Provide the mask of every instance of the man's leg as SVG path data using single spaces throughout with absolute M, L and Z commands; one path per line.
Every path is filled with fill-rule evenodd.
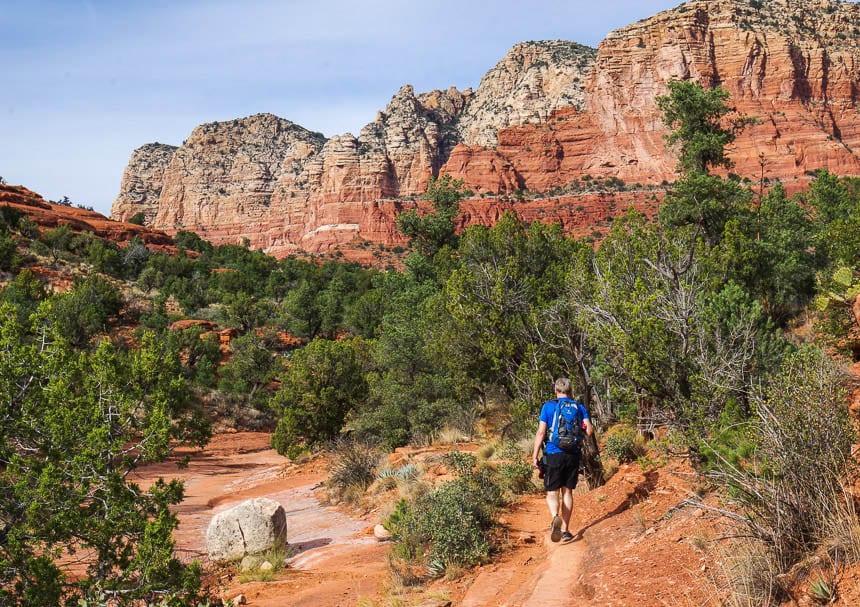
M 562 530 L 563 521 L 560 516 L 559 507 L 559 498 L 557 489 L 552 491 L 547 491 L 546 500 L 552 516 L 551 527 L 551 533 L 550 538 L 552 542 L 559 542 L 562 538 L 563 533 Z
M 546 491 L 546 501 L 552 518 L 553 517 L 559 514 L 559 497 L 557 489 L 552 491 Z
M 562 527 L 562 531 L 565 532 L 569 531 L 569 523 L 571 518 L 573 505 L 573 491 L 566 487 L 562 487 L 561 491 L 562 493 L 562 502 L 561 515 L 563 524 Z M 556 495 L 556 504 L 558 504 L 558 498 Z

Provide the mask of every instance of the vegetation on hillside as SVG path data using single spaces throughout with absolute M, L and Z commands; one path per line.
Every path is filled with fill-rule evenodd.
M 777 183 L 764 192 L 709 172 L 728 165 L 725 149 L 737 128 L 724 91 L 675 82 L 659 102 L 679 150 L 681 174 L 654 223 L 630 210 L 598 246 L 566 236 L 557 225 L 525 224 L 509 212 L 494 226 L 454 230 L 463 184 L 445 175 L 429 183 L 430 208 L 401 215 L 397 225 L 413 242 L 402 271 L 367 269 L 351 263 L 271 257 L 238 244 L 214 246 L 189 231 L 176 234 L 177 254 L 156 253 L 137 240 L 123 248 L 64 226 L 42 231 L 12 209 L 0 209 L 0 350 L 0 604 L 46 605 L 107 597 L 123 604 L 190 604 L 200 598 L 199 570 L 174 559 L 171 533 L 177 522 L 169 507 L 182 499 L 181 485 L 160 483 L 145 491 L 130 482 L 128 473 L 141 463 L 162 460 L 179 445 L 205 443 L 211 423 L 270 429 L 276 450 L 293 458 L 344 436 L 375 451 L 428 442 L 446 428 L 469 437 L 484 428 L 503 440 L 527 437 L 555 376 L 568 375 L 601 432 L 622 421 L 628 427 L 666 428 L 676 449 L 725 487 L 725 511 L 754 543 L 750 554 L 766 561 L 774 576 L 755 587 L 755 605 L 780 599 L 782 573 L 833 537 L 843 537 L 839 552 L 859 559 L 852 500 L 841 490 L 852 466 L 842 361 L 859 349 L 848 337 L 860 266 L 860 180 L 818 172 L 808 192 L 793 198 Z M 448 464 L 459 473 L 451 483 L 406 497 L 388 523 L 398 541 L 394 559 L 403 572 L 416 563 L 433 574 L 484 561 L 492 552 L 492 512 L 530 473 L 529 468 L 489 468 L 461 458 Z M 62 554 L 74 550 L 92 555 L 86 576 L 71 579 L 60 568 Z M 65 292 L 51 292 L 32 270 L 40 266 L 78 277 Z M 608 450 L 620 460 L 642 452 L 630 432 L 617 430 Z M 375 475 L 371 456 L 355 459 L 343 474 L 365 487 Z M 604 481 L 595 442 L 588 445 L 586 478 L 592 486 Z M 791 329 L 814 317 L 813 336 L 802 340 Z M 211 325 L 231 335 L 226 352 Z M 180 328 L 172 323 L 185 318 L 209 322 Z

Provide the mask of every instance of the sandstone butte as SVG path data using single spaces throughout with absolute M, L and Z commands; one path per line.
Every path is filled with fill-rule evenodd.
M 844 175 L 860 175 L 860 114 L 857 107 L 860 79 L 860 5 L 829 0 L 762 0 L 760 9 L 745 0 L 695 0 L 610 33 L 596 51 L 569 41 L 531 42 L 516 45 L 482 80 L 476 91 L 451 89 L 418 94 L 405 85 L 358 137 L 348 134 L 328 138 L 269 114 L 198 126 L 180 147 L 152 143 L 134 151 L 110 215 L 122 221 L 142 211 L 149 226 L 169 232 L 188 228 L 217 243 L 250 240 L 251 245 L 279 256 L 297 252 L 342 253 L 351 258 L 367 257 L 367 248 L 404 244 L 393 225 L 396 214 L 415 205 L 430 176 L 448 173 L 463 180 L 476 196 L 462 204 L 461 225 L 493 223 L 508 208 L 527 220 L 557 221 L 573 234 L 598 236 L 610 221 L 631 206 L 652 214 L 665 192 L 659 185 L 676 179 L 674 153 L 663 144 L 667 130 L 654 101 L 672 79 L 690 79 L 727 89 L 737 112 L 759 118 L 740 135 L 730 151 L 735 173 L 754 182 L 780 179 L 790 191 L 800 188 L 819 167 Z M 596 192 L 570 187 L 575 182 L 592 184 L 612 177 L 625 181 L 627 192 Z

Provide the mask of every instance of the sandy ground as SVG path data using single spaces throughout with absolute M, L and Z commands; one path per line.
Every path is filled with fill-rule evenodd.
M 547 531 L 549 516 L 544 501 L 540 497 L 528 498 L 511 514 L 511 525 L 542 529 L 537 535 L 531 549 L 517 548 L 498 565 L 480 573 L 463 596 L 461 605 L 471 607 L 486 605 L 536 607 L 548 604 L 559 605 L 629 606 L 698 605 L 707 599 L 707 585 L 700 567 L 704 557 L 696 552 L 686 534 L 693 512 L 683 512 L 665 519 L 665 514 L 688 496 L 682 480 L 674 488 L 670 481 L 661 486 L 656 473 L 645 473 L 637 466 L 626 466 L 604 487 L 591 492 L 577 491 L 571 528 L 576 539 L 568 544 L 551 544 Z
M 289 567 L 275 581 L 240 584 L 235 575 L 221 575 L 221 595 L 228 599 L 244 593 L 248 605 L 270 606 L 281 605 L 354 605 L 363 597 L 371 598 L 377 594 L 379 585 L 386 577 L 386 547 L 372 536 L 372 521 L 345 514 L 337 509 L 323 505 L 320 483 L 327 476 L 324 467 L 319 461 L 300 467 L 292 465 L 269 447 L 269 436 L 260 432 L 216 435 L 204 450 L 183 452 L 191 457 L 189 465 L 181 470 L 171 461 L 140 469 L 135 481 L 145 486 L 157 477 L 182 479 L 185 484 L 185 498 L 177 510 L 180 522 L 176 535 L 177 549 L 183 560 L 197 559 L 206 564 L 205 531 L 213 515 L 241 501 L 255 497 L 268 497 L 281 503 L 286 509 L 290 552 Z

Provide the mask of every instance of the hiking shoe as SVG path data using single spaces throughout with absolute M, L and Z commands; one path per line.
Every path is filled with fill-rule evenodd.
M 551 538 L 550 538 L 552 542 L 559 542 L 562 536 L 561 528 L 562 524 L 561 518 L 557 515 L 555 515 L 552 520 L 551 525 Z
M 570 542 L 574 540 L 574 536 L 568 531 L 564 531 L 561 536 L 562 543 L 566 543 Z

